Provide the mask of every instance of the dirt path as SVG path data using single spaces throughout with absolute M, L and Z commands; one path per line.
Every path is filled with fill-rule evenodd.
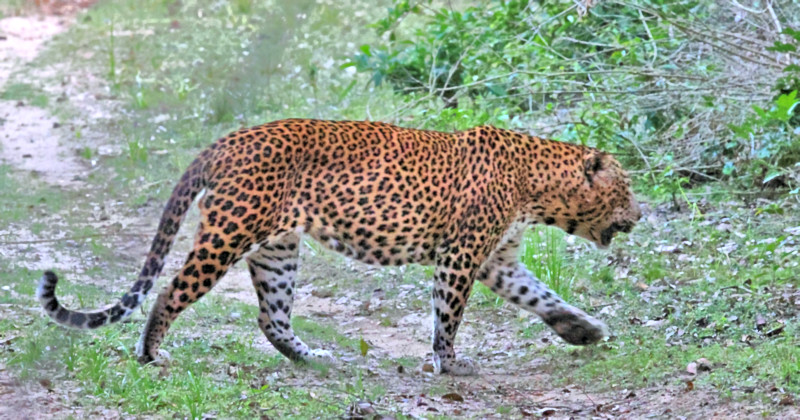
M 50 184 L 62 186 L 75 186 L 76 178 L 85 173 L 87 169 L 75 158 L 75 151 L 71 151 L 60 141 L 59 136 L 55 131 L 59 124 L 56 118 L 52 117 L 47 110 L 32 104 L 27 99 L 0 100 L 0 139 L 2 143 L 0 150 L 0 161 L 9 164 L 18 169 L 36 174 Z M 24 66 L 38 55 L 43 45 L 54 36 L 66 30 L 70 23 L 70 18 L 50 16 L 18 16 L 0 20 L 0 33 L 4 38 L 0 43 L 0 85 L 9 88 L 9 81 L 14 72 L 20 71 Z
M 54 186 L 74 189 L 82 187 L 80 180 L 89 169 L 75 157 L 75 151 L 68 148 L 63 140 L 63 131 L 58 130 L 60 123 L 45 108 L 33 105 L 26 99 L 0 99 L 0 163 L 9 165 L 16 171 L 33 175 Z M 49 381 L 44 379 L 38 382 L 23 381 L 13 376 L 4 365 L 0 363 L 0 419 L 32 419 L 46 416 L 59 418 L 68 417 L 82 418 L 88 416 L 107 418 L 120 417 L 115 410 L 99 409 L 92 412 L 67 404 L 70 392 L 52 389 Z M 46 43 L 55 36 L 67 30 L 72 21 L 69 16 L 44 16 L 37 14 L 0 19 L 0 93 L 11 87 L 14 74 L 25 70 L 25 66 L 39 55 Z M 13 249 L 6 249 L 2 254 L 18 251 Z M 37 264 L 48 262 L 31 258 Z
M 89 187 L 85 182 L 86 176 L 92 169 L 77 157 L 77 151 L 70 148 L 69 133 L 45 107 L 36 106 L 28 99 L 0 99 L 0 163 L 10 165 L 16 173 L 31 175 L 53 186 L 79 192 Z M 319 319 L 338 325 L 341 332 L 351 337 L 363 337 L 371 346 L 370 352 L 378 358 L 395 357 L 411 357 L 424 358 L 429 352 L 428 340 L 430 323 L 427 315 L 409 314 L 401 319 L 396 327 L 384 327 L 379 320 L 364 314 L 364 303 L 351 295 L 347 297 L 321 297 L 313 295 L 314 286 L 308 285 L 299 289 L 296 301 L 296 315 Z M 50 39 L 68 29 L 72 18 L 60 16 L 43 16 L 38 14 L 0 19 L 0 92 L 4 91 L 18 79 L 26 80 L 25 85 L 34 86 L 38 77 L 50 75 L 59 69 L 29 69 L 25 66 L 36 58 Z M 11 375 L 4 365 L 0 365 L 0 418 L 37 418 L 44 414 L 57 417 L 94 415 L 109 418 L 119 416 L 115 410 L 88 413 L 67 404 L 71 393 L 68 389 L 62 391 L 50 389 L 47 382 L 39 383 L 19 380 Z M 51 95 L 68 95 L 71 105 L 81 109 L 88 121 L 70 123 L 84 125 L 84 135 L 96 149 L 107 145 L 104 137 L 91 131 L 93 119 L 107 117 L 108 111 L 101 108 L 113 104 L 97 102 L 92 95 L 91 76 L 81 77 L 81 82 L 59 87 L 44 86 L 40 89 Z M 26 246 L 8 247 L 0 252 L 2 256 L 27 255 L 24 265 L 31 269 L 55 268 L 74 269 L 83 264 L 71 256 L 61 255 L 49 244 L 39 244 L 32 253 Z M 247 270 L 235 268 L 215 292 L 254 305 L 255 297 Z M 190 244 L 191 229 L 195 222 L 191 216 L 170 258 L 164 272 L 171 273 L 180 266 Z M 121 252 L 128 255 L 143 255 L 147 247 L 147 238 L 133 240 L 115 239 Z M 155 221 L 141 219 L 136 220 L 113 215 L 111 221 L 142 232 L 153 232 Z M 24 241 L 39 239 L 23 226 L 11 238 Z M 27 71 L 34 72 L 30 77 L 14 78 L 15 74 Z M 374 271 L 364 266 L 352 272 L 364 275 L 363 271 Z M 380 299 L 370 301 L 375 309 L 384 302 Z M 112 203 L 95 203 L 107 208 L 114 208 Z M 52 215 L 53 220 L 58 224 L 59 215 Z M 104 223 L 92 223 L 99 228 Z M 320 274 L 331 273 L 329 268 Z

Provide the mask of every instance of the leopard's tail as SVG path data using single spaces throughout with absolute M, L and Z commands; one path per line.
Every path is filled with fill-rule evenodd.
M 165 258 L 171 247 L 181 224 L 194 199 L 206 186 L 205 156 L 202 155 L 191 164 L 174 189 L 162 214 L 158 228 L 146 260 L 137 280 L 130 289 L 119 301 L 103 309 L 84 312 L 67 309 L 59 303 L 55 293 L 58 277 L 51 271 L 46 271 L 40 280 L 36 295 L 47 314 L 58 323 L 70 327 L 84 329 L 92 329 L 117 322 L 130 316 L 135 309 L 141 305 L 154 284 L 164 265 Z

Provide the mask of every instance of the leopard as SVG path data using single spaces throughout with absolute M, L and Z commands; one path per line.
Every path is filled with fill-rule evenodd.
M 574 345 L 594 345 L 610 334 L 606 324 L 567 302 L 533 275 L 519 259 L 526 228 L 537 225 L 554 226 L 606 249 L 618 232 L 630 233 L 642 215 L 626 172 L 612 154 L 591 147 L 552 140 L 486 125 L 454 132 L 413 129 L 376 121 L 331 121 L 311 119 L 286 119 L 236 131 L 207 146 L 188 166 L 167 201 L 138 278 L 116 303 L 90 312 L 66 309 L 56 297 L 57 275 L 45 270 L 35 293 L 46 314 L 58 324 L 79 329 L 93 329 L 128 318 L 142 304 L 161 273 L 180 226 L 195 201 L 201 215 L 192 247 L 182 267 L 156 297 L 135 350 L 135 356 L 142 364 L 157 363 L 170 355 L 160 347 L 173 321 L 193 303 L 204 297 L 237 262 L 244 258 L 258 299 L 257 325 L 274 348 L 293 362 L 332 361 L 330 351 L 309 348 L 294 332 L 291 321 L 302 236 L 310 236 L 325 247 L 358 261 L 381 266 L 416 264 L 433 266 L 431 296 L 433 317 L 432 362 L 435 372 L 456 375 L 477 375 L 479 365 L 469 357 L 457 356 L 453 345 L 476 279 L 507 301 L 539 316 L 562 340 Z

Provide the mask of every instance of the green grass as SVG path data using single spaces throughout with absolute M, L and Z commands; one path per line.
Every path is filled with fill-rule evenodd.
M 195 304 L 197 315 L 188 313 L 179 319 L 164 346 L 172 353 L 172 359 L 164 370 L 154 366 L 140 366 L 132 353 L 143 320 L 119 324 L 113 327 L 90 331 L 65 330 L 37 313 L 17 312 L 15 317 L 0 319 L 0 338 L 14 337 L 7 351 L 0 353 L 0 361 L 26 380 L 50 379 L 56 377 L 77 383 L 83 390 L 81 395 L 92 395 L 107 405 L 118 406 L 123 412 L 135 415 L 146 413 L 158 416 L 178 413 L 196 418 L 205 416 L 248 417 L 267 415 L 272 417 L 305 418 L 312 416 L 336 416 L 345 409 L 348 402 L 313 388 L 284 386 L 263 380 L 267 374 L 275 370 L 297 369 L 280 354 L 265 355 L 253 347 L 255 340 L 266 340 L 255 326 L 255 308 L 210 298 Z M 24 306 L 36 305 L 33 301 L 34 278 L 40 275 L 23 268 L 0 274 L 0 284 L 10 285 L 16 297 L 9 299 L 10 292 L 0 291 L 1 302 Z M 94 307 L 110 298 L 107 294 L 95 287 L 62 282 L 58 292 L 64 296 L 77 296 L 78 302 L 69 306 Z M 296 329 L 316 339 L 327 340 L 349 347 L 357 346 L 357 340 L 349 339 L 307 319 L 295 318 Z M 220 319 L 220 314 L 230 314 L 231 311 L 246 311 L 247 322 L 231 322 Z M 216 331 L 222 323 L 230 333 L 203 334 L 203 331 Z
M 523 249 L 521 260 L 532 273 L 567 302 L 572 300 L 572 291 L 574 271 L 570 267 L 566 266 L 564 258 L 565 248 L 564 240 L 565 234 L 561 231 L 541 226 L 537 226 L 526 234 L 523 241 Z
M 578 348 L 554 344 L 548 350 L 554 372 L 566 383 L 573 382 L 588 385 L 595 390 L 631 388 L 666 385 L 681 386 L 687 364 L 700 358 L 706 358 L 714 364 L 713 369 L 692 379 L 700 386 L 709 386 L 728 394 L 743 387 L 755 387 L 755 398 L 763 398 L 774 385 L 791 394 L 800 392 L 800 377 L 797 369 L 800 358 L 800 342 L 797 331 L 797 314 L 790 297 L 793 289 L 796 243 L 783 239 L 783 230 L 795 215 L 752 216 L 741 210 L 718 210 L 706 216 L 712 221 L 727 216 L 734 227 L 730 232 L 717 229 L 718 223 L 687 223 L 683 217 L 658 227 L 661 237 L 653 236 L 654 229 L 643 222 L 637 229 L 636 243 L 618 244 L 618 255 L 628 259 L 626 278 L 614 280 L 614 269 L 599 262 L 602 258 L 583 258 L 592 288 L 607 296 L 603 300 L 615 308 L 614 315 L 606 320 L 615 336 L 614 340 L 598 347 Z M 658 248 L 663 244 L 679 244 L 677 250 Z M 526 335 L 534 336 L 537 328 L 526 327 Z M 565 261 L 574 268 L 580 261 Z M 783 332 L 768 335 L 783 325 Z M 725 249 L 734 240 L 735 248 Z
M 359 351 L 360 340 L 357 338 L 348 337 L 340 333 L 330 325 L 321 324 L 305 317 L 296 316 L 292 318 L 292 325 L 297 335 L 312 343 L 316 342 L 320 343 L 335 344 L 342 348 L 346 348 L 355 351 Z
M 33 182 L 21 183 L 21 175 L 13 173 L 12 168 L 7 165 L 0 164 L 0 231 L 7 227 L 11 223 L 34 220 L 43 215 L 51 214 L 63 206 L 67 195 L 59 190 Z
M 122 411 L 135 415 L 146 413 L 154 415 L 169 415 L 177 413 L 195 418 L 214 415 L 229 417 L 246 417 L 266 414 L 273 416 L 303 417 L 323 414 L 334 415 L 342 410 L 334 401 L 311 397 L 307 389 L 288 387 L 274 387 L 262 381 L 263 374 L 279 366 L 292 369 L 282 357 L 263 358 L 256 364 L 250 355 L 254 353 L 241 339 L 212 345 L 204 338 L 186 342 L 172 352 L 173 360 L 167 368 L 167 376 L 156 366 L 141 366 L 130 353 L 135 341 L 139 325 L 124 325 L 92 332 L 71 332 L 67 334 L 57 334 L 62 328 L 50 325 L 40 317 L 15 345 L 19 356 L 10 359 L 8 364 L 41 379 L 56 374 L 77 382 L 89 393 L 111 405 L 118 405 Z M 207 358 L 216 363 L 197 363 Z
M 339 68 L 353 50 L 346 40 L 374 37 L 371 30 L 365 29 L 370 15 L 354 14 L 352 10 L 372 10 L 373 3 L 354 0 L 328 5 L 309 0 L 271 3 L 243 1 L 212 7 L 197 3 L 125 0 L 120 2 L 101 2 L 84 13 L 66 35 L 56 39 L 50 49 L 34 62 L 34 67 L 58 63 L 79 71 L 89 68 L 102 77 L 130 111 L 127 124 L 108 126 L 123 152 L 120 156 L 103 159 L 103 167 L 112 167 L 114 172 L 101 180 L 110 191 L 125 191 L 132 180 L 149 188 L 129 194 L 131 204 L 141 204 L 148 197 L 166 197 L 178 175 L 200 149 L 232 130 L 287 117 L 349 118 L 364 119 L 368 103 L 371 112 L 385 114 L 391 102 L 389 90 L 366 92 L 353 89 L 354 83 L 364 77 Z M 158 33 L 158 43 L 150 37 L 129 35 L 148 31 Z M 66 120 L 72 115 L 66 104 L 58 110 Z M 74 60 L 79 51 L 86 55 L 88 49 L 92 57 Z
M 48 96 L 45 93 L 29 84 L 23 83 L 14 83 L 5 85 L 4 89 L 0 95 L 0 99 L 7 100 L 21 101 L 27 104 L 43 108 L 47 107 L 49 100 Z

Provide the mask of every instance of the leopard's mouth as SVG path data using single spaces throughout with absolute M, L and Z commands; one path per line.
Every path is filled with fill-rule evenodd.
M 614 222 L 600 233 L 600 245 L 603 247 L 608 247 L 615 236 L 619 232 L 623 232 L 628 233 L 634 228 L 634 223 L 628 222 Z

